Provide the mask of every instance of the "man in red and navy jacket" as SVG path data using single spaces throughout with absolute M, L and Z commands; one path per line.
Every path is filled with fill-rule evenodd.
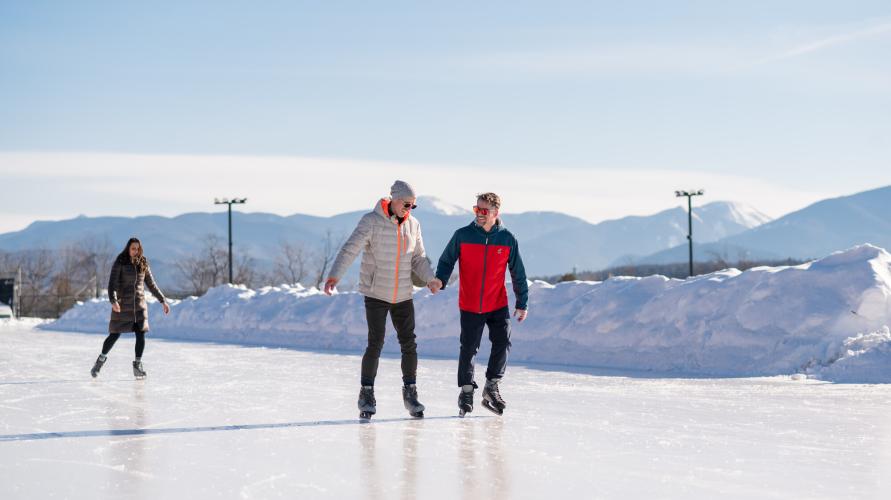
M 487 382 L 483 392 L 483 405 L 500 416 L 505 406 L 498 389 L 498 384 L 505 372 L 510 345 L 510 315 L 505 284 L 505 271 L 509 270 L 516 299 L 515 314 L 521 323 L 527 316 L 528 288 L 524 266 L 520 255 L 516 238 L 498 220 L 501 198 L 493 193 L 479 194 L 474 210 L 476 217 L 472 223 L 456 231 L 440 257 L 434 281 L 430 288 L 435 292 L 449 280 L 457 261 L 459 265 L 459 302 L 461 329 L 460 341 L 461 345 L 458 372 L 458 385 L 462 388 L 459 398 L 460 415 L 472 411 L 474 383 L 474 358 L 478 351 L 484 327 L 488 326 L 492 345 L 486 375 Z

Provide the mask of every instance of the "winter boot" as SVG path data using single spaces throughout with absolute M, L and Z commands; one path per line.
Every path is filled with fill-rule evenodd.
M 147 374 L 144 369 L 141 360 L 134 360 L 132 365 L 133 369 L 134 376 L 138 379 L 144 379 Z
M 499 387 L 498 388 L 499 380 L 487 380 L 487 381 L 483 390 L 482 397 L 483 406 L 497 415 L 502 415 L 506 405 L 500 394 Z
M 366 420 L 371 418 L 376 412 L 376 400 L 374 394 L 374 390 L 373 386 L 362 386 L 359 394 L 358 403 L 358 408 L 360 412 L 360 418 Z
M 91 370 L 91 376 L 95 379 L 98 375 L 107 358 L 106 354 L 100 354 L 94 364 Z
M 475 386 L 475 384 L 471 385 L 463 385 L 459 394 L 458 400 L 459 412 L 459 416 L 464 417 L 466 413 L 469 413 L 473 411 L 473 397 Z
M 418 401 L 418 392 L 415 384 L 411 384 L 407 385 L 404 385 L 402 389 L 402 394 L 405 408 L 407 409 L 412 417 L 419 418 L 423 418 L 424 414 L 425 406 Z

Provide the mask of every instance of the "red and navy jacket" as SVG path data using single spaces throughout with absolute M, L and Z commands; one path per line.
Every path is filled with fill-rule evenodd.
M 508 302 L 505 284 L 505 271 L 509 268 L 516 300 L 516 309 L 526 310 L 528 298 L 528 288 L 524 266 L 520 255 L 516 238 L 502 226 L 499 219 L 488 233 L 475 222 L 456 231 L 440 257 L 437 269 L 436 276 L 444 285 L 448 283 L 456 262 L 459 262 L 459 308 L 463 311 L 481 314 L 497 310 L 507 306 Z

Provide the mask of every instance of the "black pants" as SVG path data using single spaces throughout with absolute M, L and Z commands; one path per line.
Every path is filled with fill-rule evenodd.
M 460 312 L 461 333 L 460 340 L 461 344 L 458 371 L 458 386 L 474 384 L 474 359 L 479 349 L 484 327 L 488 325 L 490 341 L 492 345 L 486 373 L 486 379 L 499 379 L 503 377 L 506 368 L 510 346 L 510 315 L 508 306 L 495 311 L 479 314 L 464 311 Z
M 365 296 L 365 306 L 368 329 L 368 344 L 362 359 L 361 378 L 361 384 L 367 386 L 373 386 L 378 367 L 380 354 L 384 344 L 386 329 L 386 316 L 390 314 L 392 323 L 396 331 L 402 354 L 401 365 L 404 384 L 416 384 L 417 360 L 417 353 L 413 300 L 408 300 L 394 304 Z
M 141 358 L 143 354 L 145 346 L 145 332 L 137 329 L 137 324 L 134 322 L 134 332 L 136 336 L 135 355 L 136 358 Z M 117 341 L 120 336 L 120 333 L 110 333 L 103 343 L 102 354 L 107 355 Z

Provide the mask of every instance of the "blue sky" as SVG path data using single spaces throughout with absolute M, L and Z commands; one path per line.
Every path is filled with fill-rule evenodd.
M 0 231 L 19 229 L 35 218 L 212 210 L 200 200 L 250 187 L 254 210 L 326 214 L 364 208 L 398 176 L 412 180 L 424 192 L 466 205 L 465 193 L 487 189 L 512 193 L 515 211 L 555 208 L 594 221 L 629 214 L 644 214 L 676 205 L 671 192 L 690 183 L 705 188 L 712 199 L 736 199 L 776 217 L 825 196 L 836 196 L 891 183 L 891 5 L 887 2 L 754 1 L 726 2 L 423 2 L 73 2 L 5 1 L 0 6 L 0 172 L 16 194 L 0 219 Z M 149 186 L 153 175 L 165 180 L 126 203 L 109 193 L 110 179 L 144 179 Z M 186 173 L 194 164 L 211 165 L 218 158 L 220 167 Z M 442 177 L 444 172 L 461 172 L 460 182 Z M 282 182 L 294 188 L 289 196 L 281 190 Z M 203 184 L 215 171 L 224 177 Z

